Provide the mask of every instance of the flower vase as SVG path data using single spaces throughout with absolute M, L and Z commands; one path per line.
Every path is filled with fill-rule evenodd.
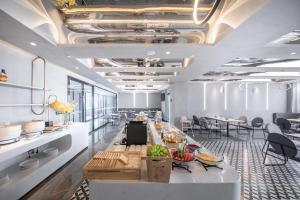
M 69 113 L 64 113 L 63 116 L 63 124 L 65 125 L 69 125 L 70 123 L 69 117 Z

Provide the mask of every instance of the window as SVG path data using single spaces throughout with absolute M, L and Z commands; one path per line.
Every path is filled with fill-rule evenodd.
M 76 105 L 74 112 L 70 114 L 70 120 L 74 122 L 90 122 L 90 131 L 95 130 L 100 127 L 107 123 L 105 116 L 117 111 L 117 94 L 98 87 L 84 82 L 71 77 L 68 77 L 68 101 L 74 102 Z

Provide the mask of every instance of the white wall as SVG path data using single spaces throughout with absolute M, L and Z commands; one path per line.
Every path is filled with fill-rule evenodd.
M 171 122 L 178 126 L 180 116 L 185 115 L 192 119 L 192 115 L 197 115 L 198 117 L 210 115 L 220 115 L 237 118 L 242 115 L 246 115 L 250 120 L 257 116 L 264 118 L 265 122 L 272 122 L 272 113 L 277 112 L 286 112 L 286 90 L 280 88 L 278 84 L 272 83 L 269 84 L 268 106 L 267 108 L 267 94 L 266 96 L 267 87 L 266 83 L 248 83 L 247 105 L 248 109 L 246 111 L 246 92 L 245 85 L 239 86 L 239 83 L 227 83 L 227 109 L 225 109 L 225 87 L 224 83 L 206 83 L 206 94 L 204 94 L 204 83 L 177 83 L 171 86 L 170 90 L 172 98 L 171 107 Z M 204 95 L 206 95 L 206 109 L 204 103 Z
M 0 41 L 0 69 L 5 69 L 9 78 L 9 82 L 19 84 L 30 85 L 31 81 L 30 79 L 31 75 L 31 61 L 35 56 L 15 47 Z M 94 84 L 96 83 L 92 81 L 76 74 L 66 70 L 47 61 L 46 68 L 46 88 L 52 91 L 47 92 L 47 96 L 53 94 L 57 95 L 58 98 L 63 101 L 67 101 L 67 76 L 69 75 L 89 83 Z M 35 115 L 31 112 L 30 107 L 0 107 L 0 124 L 4 122 L 18 123 L 35 119 L 42 119 L 47 120 L 47 112 L 42 115 Z M 30 90 L 24 89 L 12 88 L 0 86 L 0 104 L 30 104 Z M 37 63 L 37 69 L 35 86 L 42 87 L 42 76 L 41 78 L 42 70 L 41 63 Z M 42 95 L 42 91 L 34 91 L 35 96 L 34 101 L 37 103 L 42 103 L 41 99 Z M 57 122 L 62 119 L 60 116 L 55 115 L 54 111 L 50 109 L 50 120 Z
M 157 108 L 161 108 L 161 94 L 159 93 L 148 93 L 148 107 L 147 106 L 147 94 L 145 93 L 136 93 L 135 96 L 135 107 L 133 103 L 134 101 L 134 94 L 132 93 L 119 93 L 118 96 L 118 108 Z

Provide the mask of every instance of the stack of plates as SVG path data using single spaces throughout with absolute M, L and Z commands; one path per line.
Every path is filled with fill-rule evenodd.
M 56 156 L 59 152 L 58 148 L 54 147 L 51 147 L 46 149 L 42 152 L 47 156 Z
M 19 166 L 20 167 L 23 169 L 27 169 L 34 168 L 39 166 L 39 160 L 36 158 L 31 158 L 29 159 L 28 159 L 20 163 Z

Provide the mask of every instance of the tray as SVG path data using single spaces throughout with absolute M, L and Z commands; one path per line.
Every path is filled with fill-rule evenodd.
M 88 179 L 95 179 L 118 180 L 140 180 L 141 162 L 141 157 L 140 152 L 128 151 L 119 151 L 121 152 L 116 151 L 110 152 L 102 151 L 95 154 L 91 160 L 84 166 L 84 177 Z M 119 159 L 122 154 L 128 158 L 128 164 L 126 165 L 119 160 Z

